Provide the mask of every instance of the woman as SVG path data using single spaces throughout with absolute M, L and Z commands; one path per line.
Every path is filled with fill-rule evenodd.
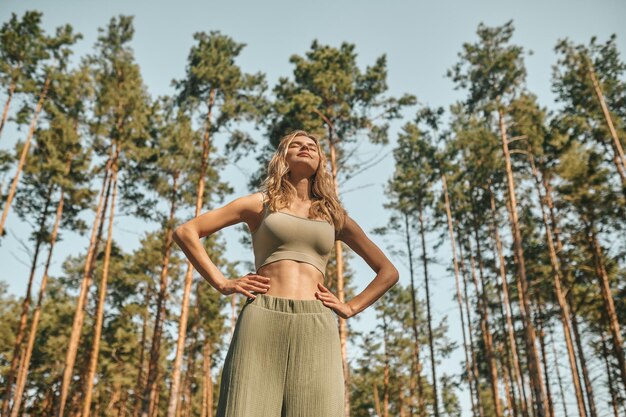
M 344 379 L 339 337 L 335 315 L 346 319 L 358 314 L 373 303 L 398 281 L 400 274 L 383 253 L 348 215 L 338 200 L 326 160 L 318 139 L 305 131 L 297 130 L 283 137 L 268 166 L 268 175 L 263 184 L 263 191 L 238 198 L 224 206 L 203 214 L 178 227 L 175 232 L 175 240 L 198 271 L 211 285 L 224 295 L 239 293 L 248 297 L 238 316 L 222 371 L 217 417 L 340 417 L 344 415 Z M 226 279 L 209 258 L 199 239 L 239 222 L 246 222 L 251 232 L 256 271 L 239 278 Z M 336 240 L 343 241 L 367 262 L 377 275 L 362 292 L 347 302 L 342 302 L 323 285 L 328 258 Z

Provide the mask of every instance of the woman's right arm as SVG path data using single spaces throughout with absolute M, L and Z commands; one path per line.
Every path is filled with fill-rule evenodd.
M 194 267 L 200 274 L 205 279 L 216 289 L 223 294 L 230 294 L 234 292 L 240 292 L 251 298 L 256 298 L 249 291 L 265 292 L 269 285 L 263 284 L 264 281 L 269 283 L 269 279 L 243 279 L 239 282 L 225 278 L 209 257 L 205 249 L 199 240 L 228 226 L 244 221 L 249 225 L 254 222 L 255 216 L 259 216 L 263 208 L 260 193 L 254 193 L 234 200 L 224 206 L 200 215 L 179 226 L 174 230 L 173 239 L 181 248 Z M 255 274 L 248 274 L 248 278 L 261 277 Z

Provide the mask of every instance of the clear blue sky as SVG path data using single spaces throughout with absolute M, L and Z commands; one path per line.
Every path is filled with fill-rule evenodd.
M 292 68 L 288 61 L 291 54 L 305 54 L 314 39 L 337 47 L 343 41 L 355 43 L 359 63 L 363 68 L 384 53 L 388 59 L 388 83 L 392 96 L 411 92 L 424 104 L 447 106 L 460 97 L 444 74 L 455 62 L 462 43 L 474 41 L 477 25 L 481 22 L 494 27 L 513 18 L 516 30 L 513 41 L 534 52 L 526 60 L 528 73 L 527 86 L 544 106 L 553 107 L 553 97 L 550 90 L 551 66 L 555 63 L 554 46 L 557 40 L 566 37 L 586 44 L 594 34 L 603 41 L 616 32 L 622 57 L 626 56 L 626 4 L 622 1 L 471 1 L 292 1 L 118 1 L 24 1 L 6 0 L 0 3 L 0 22 L 5 23 L 13 11 L 21 16 L 26 10 L 41 10 L 45 29 L 51 33 L 55 27 L 68 23 L 85 36 L 74 49 L 79 56 L 89 53 L 97 35 L 97 28 L 105 26 L 111 17 L 120 14 L 135 15 L 135 37 L 132 43 L 146 83 L 152 96 L 171 93 L 170 80 L 183 77 L 186 60 L 194 32 L 218 30 L 247 45 L 237 62 L 246 72 L 265 72 L 272 87 L 280 76 L 291 76 Z M 389 155 L 383 162 L 343 186 L 343 201 L 351 215 L 367 231 L 387 223 L 387 215 L 381 206 L 384 202 L 383 185 L 392 174 L 393 162 Z M 9 234 L 0 246 L 1 280 L 8 282 L 11 293 L 22 297 L 28 272 L 30 255 L 20 246 L 17 237 L 25 239 L 32 229 L 11 212 L 8 219 Z M 456 308 L 452 302 L 453 276 L 445 271 L 450 261 L 449 249 L 445 246 L 437 255 L 440 263 L 432 271 L 434 279 L 433 293 L 435 318 L 440 319 L 448 313 L 451 323 L 450 336 L 459 343 Z M 116 224 L 116 237 L 127 251 L 135 249 L 142 233 L 156 226 L 120 218 Z M 65 241 L 57 246 L 52 275 L 58 274 L 62 260 L 69 254 L 85 250 L 88 238 L 67 234 Z M 242 163 L 225 171 L 224 178 L 230 180 L 238 195 L 249 192 L 246 188 L 246 172 L 254 168 L 253 159 L 250 164 Z M 252 260 L 238 243 L 238 232 L 226 230 L 223 237 L 230 242 L 228 253 L 232 259 Z M 0 139 L 0 147 L 7 149 L 26 134 L 10 124 Z M 372 271 L 360 259 L 355 262 L 358 289 L 363 289 L 373 277 Z M 457 374 L 460 370 L 461 350 L 441 365 L 446 372 Z M 362 319 L 353 323 L 354 327 L 364 329 L 374 325 L 373 308 L 361 313 Z M 359 156 L 365 160 L 380 150 L 365 145 Z M 408 275 L 399 260 L 402 284 L 408 284 Z M 387 242 L 376 236 L 371 237 L 387 253 Z M 396 123 L 391 130 L 392 145 L 400 123 Z M 462 393 L 463 410 L 468 411 L 467 397 Z M 93 213 L 84 213 L 85 219 L 92 219 Z M 2 91 L 0 98 L 2 104 L 6 97 Z M 42 274 L 37 273 L 36 288 Z

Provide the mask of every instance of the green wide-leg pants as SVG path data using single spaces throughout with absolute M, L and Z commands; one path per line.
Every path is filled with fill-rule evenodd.
M 239 314 L 223 366 L 216 417 L 344 417 L 344 380 L 336 313 L 317 299 L 301 300 L 270 296 L 260 292 L 254 299 L 248 298 Z

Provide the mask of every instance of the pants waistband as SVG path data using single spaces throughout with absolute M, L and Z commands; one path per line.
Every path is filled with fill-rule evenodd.
M 291 313 L 332 313 L 332 309 L 324 305 L 321 300 L 315 299 L 307 299 L 303 300 L 272 296 L 266 294 L 261 293 L 255 294 L 257 298 L 247 298 L 246 304 L 252 304 L 264 308 L 280 312 Z

